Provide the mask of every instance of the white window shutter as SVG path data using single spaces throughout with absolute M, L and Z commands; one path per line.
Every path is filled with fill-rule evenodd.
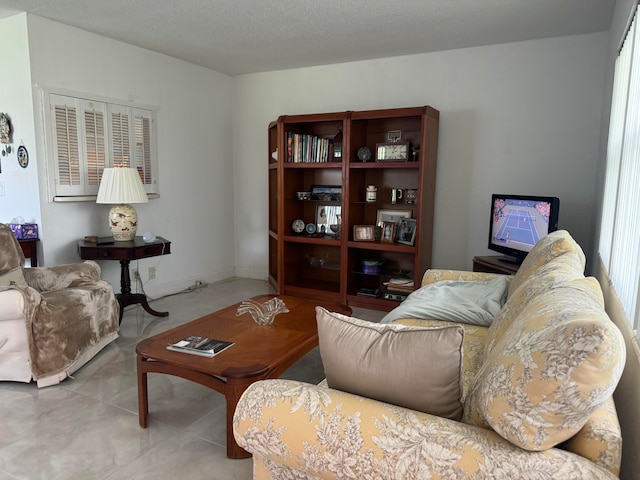
M 54 152 L 56 159 L 56 169 L 58 181 L 58 185 L 62 187 L 79 187 L 81 183 L 80 176 L 80 155 L 78 141 L 78 119 L 76 105 L 74 101 L 69 102 L 62 99 L 55 103 L 52 107 L 51 113 L 53 117 L 54 135 Z
M 154 184 L 153 173 L 155 170 L 152 165 L 152 148 L 151 127 L 153 120 L 151 111 L 139 109 L 133 109 L 134 123 L 134 138 L 133 153 L 134 163 L 133 167 L 137 169 L 140 173 L 143 184 L 149 194 L 152 190 L 147 187 Z
M 55 92 L 45 89 L 42 101 L 50 112 L 45 118 L 45 132 L 47 143 L 48 182 L 53 201 L 70 201 L 75 197 L 86 202 L 96 196 L 105 166 L 137 168 L 147 194 L 158 194 L 158 171 L 155 137 L 155 110 L 110 101 L 85 95 L 77 96 L 64 92 Z
M 110 105 L 109 109 L 111 140 L 111 154 L 114 167 L 133 167 L 130 163 L 131 147 L 130 141 L 131 133 L 130 108 L 118 105 Z
M 113 166 L 125 166 L 136 169 L 139 173 L 147 194 L 158 193 L 157 170 L 156 156 L 154 151 L 155 145 L 153 136 L 155 129 L 153 128 L 154 114 L 152 110 L 116 105 L 109 105 L 109 111 L 111 142 L 111 151 Z
M 105 119 L 106 115 L 106 104 L 98 102 L 86 101 L 80 101 L 83 108 L 84 122 L 84 142 L 86 163 L 85 164 L 86 173 L 85 177 L 86 183 L 85 190 L 85 194 L 90 195 L 97 195 L 97 192 L 104 168 L 108 165 L 105 143 L 106 131 Z

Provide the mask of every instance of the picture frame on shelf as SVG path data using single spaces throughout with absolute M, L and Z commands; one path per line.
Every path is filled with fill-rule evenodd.
M 339 202 L 342 198 L 342 185 L 311 185 L 311 200 L 331 201 L 335 201 Z
M 375 242 L 375 225 L 353 225 L 353 237 L 354 241 L 367 242 Z
M 405 218 L 401 220 L 396 230 L 396 235 L 395 239 L 397 243 L 410 246 L 413 246 L 415 242 L 416 230 L 417 223 L 416 219 Z
M 388 210 L 382 209 L 377 211 L 376 225 L 382 227 L 383 222 L 393 222 L 397 224 L 403 219 L 407 218 L 411 218 L 412 210 Z
M 316 206 L 316 223 L 319 232 L 329 235 L 334 235 L 337 233 L 332 230 L 331 225 L 336 230 L 339 223 L 339 218 L 341 214 L 341 205 L 330 205 L 320 204 Z
M 393 244 L 395 240 L 396 223 L 392 221 L 382 221 L 382 230 L 380 242 L 383 243 L 388 243 Z

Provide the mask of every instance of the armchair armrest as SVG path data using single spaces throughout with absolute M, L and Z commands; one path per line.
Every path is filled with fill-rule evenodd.
M 23 295 L 20 290 L 12 287 L 0 287 L 0 322 L 8 320 L 12 320 L 20 318 L 24 316 L 24 312 L 25 300 Z M 0 343 L 3 343 L 1 338 Z
M 8 287 L 0 287 L 0 322 L 6 320 L 12 320 L 24 317 L 34 311 L 40 305 L 42 298 L 39 292 L 28 286 L 10 286 Z
M 338 479 L 347 478 L 451 478 L 462 479 L 503 478 L 537 478 L 538 472 L 545 472 L 548 479 L 612 479 L 616 477 L 592 462 L 577 455 L 556 448 L 541 452 L 531 452 L 518 448 L 492 431 L 311 384 L 286 380 L 267 380 L 254 383 L 245 392 L 238 403 L 233 420 L 234 435 L 239 445 L 254 455 L 254 472 L 261 474 L 255 478 L 308 478 Z
M 489 281 L 497 277 L 506 277 L 508 282 L 510 282 L 511 277 L 507 275 L 491 273 L 454 270 L 436 269 L 429 269 L 425 271 L 422 280 L 422 286 L 439 281 L 449 280 L 460 281 Z
M 40 292 L 63 290 L 67 288 L 90 284 L 94 283 L 100 279 L 101 273 L 101 268 L 97 263 L 91 260 L 87 260 L 82 263 L 60 265 L 48 267 L 44 267 L 24 268 L 23 272 L 28 285 Z

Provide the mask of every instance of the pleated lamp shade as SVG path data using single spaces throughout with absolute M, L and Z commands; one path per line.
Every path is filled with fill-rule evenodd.
M 138 171 L 132 168 L 118 167 L 120 168 L 104 168 L 97 196 L 96 203 L 103 204 L 114 204 L 109 213 L 109 225 L 115 241 L 129 241 L 134 239 L 137 229 L 137 213 L 130 203 L 147 203 L 148 199 Z

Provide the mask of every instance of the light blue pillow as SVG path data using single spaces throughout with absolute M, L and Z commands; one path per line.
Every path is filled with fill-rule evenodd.
M 506 301 L 507 289 L 507 277 L 501 276 L 488 281 L 440 281 L 426 285 L 411 293 L 400 305 L 385 316 L 380 323 L 388 323 L 402 318 L 429 319 L 463 323 L 482 326 L 489 326 Z

